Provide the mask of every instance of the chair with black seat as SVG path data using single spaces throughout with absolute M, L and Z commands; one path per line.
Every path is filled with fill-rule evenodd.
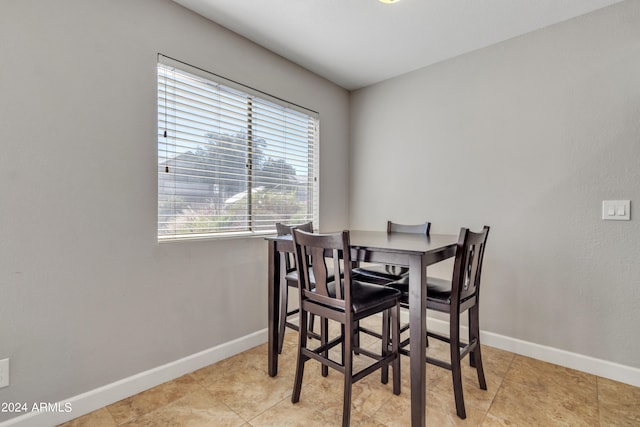
M 393 370 L 393 394 L 400 395 L 400 363 L 398 350 L 399 334 L 399 301 L 401 293 L 394 289 L 352 280 L 349 231 L 335 234 L 312 234 L 293 228 L 293 235 L 299 279 L 299 292 L 300 324 L 304 325 L 309 315 L 317 315 L 321 320 L 321 341 L 319 347 L 311 348 L 308 344 L 308 332 L 306 328 L 300 328 L 295 382 L 291 400 L 294 404 L 300 399 L 305 363 L 312 358 L 322 364 L 322 374 L 327 376 L 328 366 L 344 374 L 343 418 L 342 426 L 349 426 L 350 416 L 352 384 L 379 369 L 391 366 Z M 390 332 L 389 323 L 382 321 L 383 330 L 381 352 L 377 354 L 364 348 L 356 348 L 353 335 L 359 320 L 382 312 L 391 318 Z M 356 349 L 361 356 L 371 358 L 373 363 L 354 374 L 353 369 L 354 353 Z M 340 335 L 330 340 L 328 334 L 328 320 L 340 323 L 341 327 Z M 339 362 L 330 354 L 330 350 L 338 345 L 342 345 Z M 328 263 L 333 267 L 334 277 L 342 279 L 330 281 Z M 311 284 L 310 275 L 311 270 L 315 278 L 315 284 Z M 381 382 L 386 383 L 388 379 L 382 374 Z M 392 338 L 392 344 L 389 343 L 389 334 Z
M 289 317 L 298 313 L 299 310 L 296 308 L 289 311 L 288 304 L 289 296 L 288 287 L 298 288 L 298 273 L 295 262 L 295 255 L 292 253 L 283 253 L 285 272 L 284 277 L 286 284 L 281 286 L 280 299 L 279 327 L 278 340 L 278 353 L 282 353 L 285 331 L 285 326 L 297 331 L 299 330 L 298 325 L 289 321 Z M 293 226 L 303 231 L 309 232 L 313 232 L 313 223 L 309 222 L 299 225 L 289 225 L 281 223 L 276 223 L 277 236 L 291 235 Z M 313 317 L 310 320 L 310 327 L 313 331 Z
M 482 268 L 485 248 L 490 227 L 485 225 L 481 232 L 472 232 L 465 228 L 461 229 L 458 240 L 452 277 L 451 281 L 431 277 L 427 279 L 427 309 L 449 314 L 450 333 L 448 337 L 432 332 L 428 332 L 428 336 L 448 343 L 450 348 L 450 363 L 428 357 L 426 362 L 451 370 L 453 383 L 457 415 L 462 419 L 466 418 L 462 385 L 461 359 L 470 353 L 470 365 L 476 369 L 480 388 L 483 390 L 487 389 L 482 362 L 479 323 L 479 298 Z M 468 311 L 468 343 L 463 343 L 460 339 L 460 314 Z
M 457 244 L 453 270 L 452 279 L 448 280 L 434 277 L 427 277 L 427 294 L 426 309 L 449 314 L 449 337 L 427 330 L 427 336 L 449 344 L 450 361 L 444 361 L 428 356 L 426 362 L 452 371 L 452 377 L 457 415 L 462 419 L 466 418 L 466 414 L 463 396 L 462 382 L 461 359 L 470 354 L 470 365 L 476 368 L 480 389 L 487 390 L 482 363 L 479 324 L 479 298 L 482 268 L 485 248 L 490 227 L 485 226 L 481 232 L 472 232 L 465 228 L 461 228 Z M 467 343 L 461 342 L 460 331 L 460 315 L 468 311 L 468 336 Z M 408 283 L 405 279 L 389 285 L 403 292 L 403 302 L 408 303 Z M 401 346 L 407 344 L 403 342 Z
M 383 284 L 399 280 L 408 275 L 409 268 L 405 266 L 385 265 L 376 264 L 363 267 L 354 268 L 353 272 L 358 275 L 362 275 L 362 279 L 372 283 Z M 387 233 L 401 233 L 424 234 L 428 236 L 431 224 L 428 222 L 410 225 L 395 223 L 391 221 L 387 221 Z

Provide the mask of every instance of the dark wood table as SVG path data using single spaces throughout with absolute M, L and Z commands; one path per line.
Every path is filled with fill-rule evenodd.
M 412 427 L 425 426 L 426 366 L 426 267 L 455 255 L 456 244 L 458 239 L 458 235 L 437 235 L 425 236 L 420 234 L 392 233 L 354 230 L 350 232 L 351 256 L 353 261 L 400 265 L 409 267 L 410 340 L 412 344 L 410 359 L 411 395 L 411 423 Z M 281 276 L 281 252 L 294 252 L 291 236 L 267 237 L 269 252 L 268 281 L 268 371 L 270 376 L 276 376 L 278 367 L 278 331 Z

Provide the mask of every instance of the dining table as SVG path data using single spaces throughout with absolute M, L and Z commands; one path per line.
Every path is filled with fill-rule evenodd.
M 389 233 L 381 231 L 350 230 L 351 261 L 395 265 L 409 267 L 409 321 L 410 327 L 409 336 L 411 344 L 410 357 L 411 427 L 426 426 L 426 411 L 425 407 L 426 395 L 426 281 L 427 267 L 455 255 L 458 235 L 440 234 L 429 235 L 406 233 Z M 268 374 L 273 377 L 278 374 L 278 349 L 280 289 L 283 281 L 282 254 L 294 252 L 292 235 L 266 237 L 268 244 Z

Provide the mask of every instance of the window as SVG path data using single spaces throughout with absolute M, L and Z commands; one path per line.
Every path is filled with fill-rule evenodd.
M 275 231 L 275 222 L 300 223 L 311 221 L 318 225 L 318 179 L 317 174 L 318 114 L 247 87 L 159 55 L 157 71 L 158 83 L 158 240 L 267 233 Z

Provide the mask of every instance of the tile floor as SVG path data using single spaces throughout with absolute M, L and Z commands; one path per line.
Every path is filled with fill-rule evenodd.
M 323 427 L 340 425 L 342 410 L 342 374 L 331 370 L 327 378 L 321 377 L 319 365 L 314 360 L 307 363 L 300 402 L 294 405 L 290 400 L 296 360 L 297 332 L 287 331 L 285 347 L 279 361 L 279 375 L 273 379 L 267 375 L 267 345 L 262 345 L 63 424 L 64 427 L 165 426 L 238 426 L 246 427 L 283 426 Z M 483 345 L 483 357 L 488 390 L 479 390 L 475 371 L 468 366 L 468 359 L 464 359 L 464 394 L 468 419 L 456 417 L 450 372 L 432 365 L 427 365 L 427 385 L 426 408 L 427 426 L 640 426 L 640 389 L 589 374 L 524 357 Z M 409 359 L 402 356 L 402 395 L 393 395 L 390 382 L 386 385 L 381 384 L 379 375 L 375 373 L 353 385 L 352 426 L 410 426 Z M 446 355 L 447 347 L 430 342 L 429 352 L 438 356 Z M 370 348 L 379 344 L 372 342 L 364 344 Z

